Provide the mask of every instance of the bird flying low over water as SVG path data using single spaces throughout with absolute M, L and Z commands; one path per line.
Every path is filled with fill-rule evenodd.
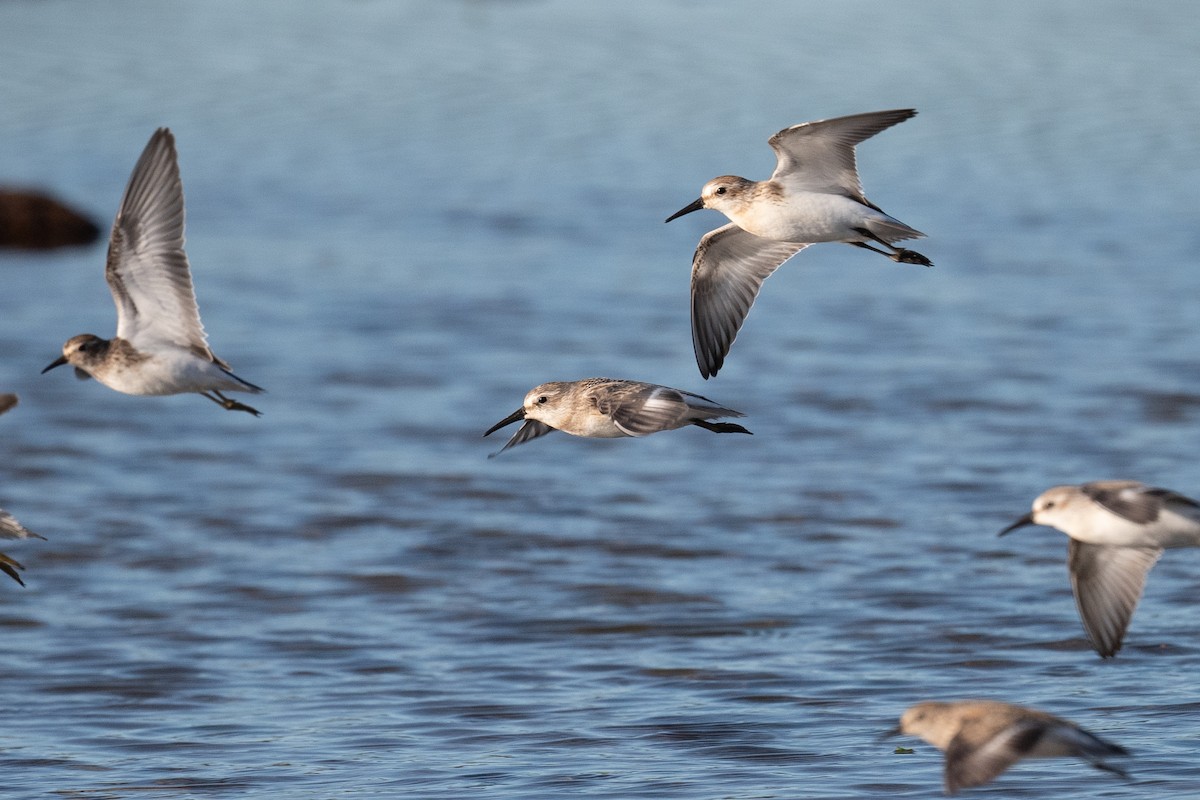
M 951 796 L 961 790 L 986 784 L 1023 758 L 1039 758 L 1069 756 L 1081 758 L 1096 768 L 1129 779 L 1127 772 L 1106 762 L 1107 758 L 1129 756 L 1128 750 L 1105 741 L 1069 721 L 1042 711 L 1004 702 L 976 700 L 950 702 L 922 702 L 912 706 L 903 713 L 898 727 L 884 734 L 883 739 L 900 733 L 918 736 L 944 752 L 944 791 Z
M 45 538 L 26 529 L 19 521 L 6 511 L 0 508 L 0 538 L 17 540 L 30 538 L 43 539 Z M 17 570 L 23 570 L 24 566 L 6 554 L 0 552 L 0 571 L 9 576 L 21 585 L 25 585 Z M 14 394 L 6 393 L 0 395 L 0 414 L 4 414 L 18 404 L 19 398 Z
M 639 437 L 653 433 L 693 425 L 718 433 L 752 433 L 736 423 L 708 421 L 723 417 L 740 417 L 744 415 L 701 396 L 665 386 L 635 381 L 604 378 L 591 378 L 570 382 L 550 382 L 534 387 L 526 396 L 522 407 L 487 430 L 484 437 L 505 426 L 523 420 L 523 424 L 499 452 L 493 455 L 556 430 L 583 437 L 596 438 Z
M 184 199 L 173 134 L 162 127 L 154 133 L 135 166 L 113 225 L 106 263 L 106 279 L 116 305 L 118 317 L 116 336 L 108 341 L 92 334 L 75 335 L 64 344 L 61 357 L 49 364 L 42 372 L 70 363 L 80 379 L 91 377 L 119 392 L 134 395 L 165 395 L 196 392 L 225 408 L 260 415 L 256 409 L 224 396 L 225 391 L 258 393 L 264 390 L 232 374 L 229 365 L 216 356 L 209 347 L 200 318 L 184 244 Z
M 28 530 L 10 514 L 4 510 L 0 508 L 0 538 L 17 540 L 30 538 L 43 539 L 45 538 Z M 9 576 L 23 587 L 24 583 L 17 570 L 25 570 L 24 566 L 6 554 L 0 552 L 0 571 Z
M 1000 532 L 1000 537 L 1027 525 L 1044 525 L 1058 529 L 1070 537 L 1067 560 L 1074 597 L 1085 630 L 1094 649 L 1104 658 L 1114 656 L 1120 649 L 1127 628 L 1141 596 L 1148 573 L 1167 548 L 1200 547 L 1200 503 L 1175 492 L 1129 480 L 1104 480 L 1077 485 L 1054 486 L 1035 498 L 1031 511 Z
M 860 114 L 799 124 L 777 132 L 768 140 L 778 159 L 775 170 L 768 180 L 754 181 L 731 175 L 716 177 L 704 185 L 700 198 L 668 217 L 666 221 L 706 208 L 722 212 L 731 222 L 704 235 L 694 254 L 691 284 L 693 345 L 702 377 L 716 376 L 765 279 L 787 260 L 812 243 L 843 242 L 883 254 L 896 262 L 933 266 L 928 258 L 914 251 L 896 247 L 893 243 L 925 235 L 885 213 L 865 197 L 856 169 L 855 146 L 866 139 L 917 114 L 912 108 Z

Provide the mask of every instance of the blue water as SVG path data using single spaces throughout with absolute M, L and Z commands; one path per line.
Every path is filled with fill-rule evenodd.
M 1048 485 L 1125 476 L 1200 495 L 1200 374 L 1193 298 L 1200 296 L 1200 59 L 1193 4 L 878 2 L 839 3 L 331 2 L 11 2 L 0 4 L 0 183 L 47 187 L 108 226 L 133 163 L 156 126 L 175 130 L 188 206 L 188 251 L 212 348 L 268 394 L 254 399 L 264 418 L 225 413 L 198 397 L 132 398 L 42 368 L 76 332 L 112 335 L 114 312 L 102 275 L 104 245 L 46 255 L 0 254 L 0 391 L 18 391 L 23 403 L 0 420 L 0 504 L 48 539 L 4 546 L 27 566 L 27 588 L 1 584 L 0 762 L 11 797 L 817 798 L 932 797 L 940 792 L 941 755 L 918 740 L 874 743 L 908 704 L 928 698 L 993 697 L 1056 711 L 1135 752 L 1131 785 L 1072 762 L 1026 762 L 975 794 L 1012 797 L 1195 797 L 1200 626 L 1194 611 L 1198 555 L 1176 550 L 1154 570 L 1120 656 L 1101 662 L 1085 641 L 1070 596 L 1063 535 L 1044 529 L 995 538 Z M 917 247 L 938 265 L 928 271 L 836 244 L 812 246 L 770 279 L 718 379 L 702 381 L 690 350 L 687 280 L 696 239 L 723 220 L 710 211 L 662 224 L 715 174 L 769 175 L 769 134 L 805 120 L 897 106 L 921 112 L 859 148 L 864 187 L 872 201 L 931 236 Z M 695 428 L 634 441 L 584 441 L 557 433 L 488 461 L 504 437 L 480 438 L 538 382 L 610 375 L 679 386 L 743 411 L 754 437 L 720 437 Z

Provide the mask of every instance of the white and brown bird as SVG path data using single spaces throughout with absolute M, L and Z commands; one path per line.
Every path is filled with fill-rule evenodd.
M 658 432 L 693 425 L 718 433 L 752 433 L 736 423 L 709 421 L 724 417 L 743 417 L 742 413 L 722 406 L 702 396 L 664 386 L 636 381 L 605 378 L 591 378 L 576 381 L 543 383 L 529 391 L 519 409 L 487 430 L 484 436 L 515 422 L 524 420 L 522 425 L 501 450 L 493 455 L 556 430 L 583 437 L 598 438 L 639 437 Z
M 1148 573 L 1167 548 L 1200 547 L 1200 503 L 1168 489 L 1151 487 L 1132 480 L 1105 480 L 1076 485 L 1054 486 L 1035 498 L 1031 511 L 1000 532 L 1001 536 L 1027 525 L 1044 525 L 1058 529 L 1069 537 L 1067 560 L 1074 597 L 1085 630 L 1094 649 L 1104 658 L 1114 656 L 1121 648 L 1124 635 L 1144 589 Z
M 1081 758 L 1096 768 L 1129 779 L 1125 771 L 1106 762 L 1108 758 L 1128 756 L 1128 750 L 1103 740 L 1071 722 L 1042 711 L 1003 702 L 980 700 L 964 700 L 951 702 L 922 701 L 903 712 L 898 727 L 886 733 L 884 737 L 901 734 L 918 736 L 944 752 L 944 792 L 951 795 L 962 789 L 986 784 L 1023 758 L 1039 758 L 1069 756 Z
M 42 372 L 70 363 L 80 379 L 91 377 L 119 392 L 134 395 L 166 395 L 196 392 L 229 410 L 240 410 L 259 416 L 258 410 L 222 395 L 227 391 L 258 393 L 264 390 L 234 375 L 227 364 L 212 353 L 202 326 L 184 245 L 185 216 L 183 192 L 173 134 L 164 127 L 154 133 L 135 166 L 113 225 L 106 263 L 106 279 L 117 307 L 117 334 L 110 341 L 91 334 L 75 335 L 64 344 L 61 357 L 49 364 Z
M 885 213 L 864 196 L 856 167 L 855 146 L 864 140 L 917 114 L 913 109 L 900 109 L 867 113 L 799 124 L 777 132 L 768 140 L 777 157 L 777 166 L 768 180 L 754 181 L 731 175 L 716 177 L 704 185 L 700 198 L 668 217 L 667 221 L 704 208 L 720 211 L 732 222 L 703 235 L 694 255 L 691 283 L 693 345 L 700 372 L 706 379 L 718 372 L 765 279 L 791 257 L 812 243 L 842 242 L 878 252 L 897 262 L 933 266 L 924 255 L 893 245 L 897 242 L 925 235 Z

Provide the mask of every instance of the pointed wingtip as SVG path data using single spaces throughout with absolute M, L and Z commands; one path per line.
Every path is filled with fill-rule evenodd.
M 697 367 L 703 379 L 708 380 L 716 376 L 723 366 L 724 356 L 717 351 L 710 353 L 705 351 L 703 347 L 698 343 L 695 330 L 693 328 L 693 341 Z
M 24 588 L 26 585 L 17 571 L 25 569 L 23 565 L 10 557 L 0 554 L 3 560 L 0 560 L 0 571 L 9 576 Z
M 490 460 L 495 458 L 503 453 L 509 449 L 513 446 L 513 441 L 510 437 L 510 440 L 502 447 L 500 449 L 488 454 L 487 458 Z

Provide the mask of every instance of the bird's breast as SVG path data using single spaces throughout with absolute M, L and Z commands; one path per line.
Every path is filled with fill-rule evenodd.
M 865 212 L 875 214 L 872 210 L 849 198 L 843 196 L 809 192 L 785 194 L 762 194 L 752 202 L 744 204 L 736 213 L 727 215 L 740 227 L 756 236 L 777 241 L 812 242 L 844 241 L 850 238 L 860 238 L 853 230 L 864 225 Z

